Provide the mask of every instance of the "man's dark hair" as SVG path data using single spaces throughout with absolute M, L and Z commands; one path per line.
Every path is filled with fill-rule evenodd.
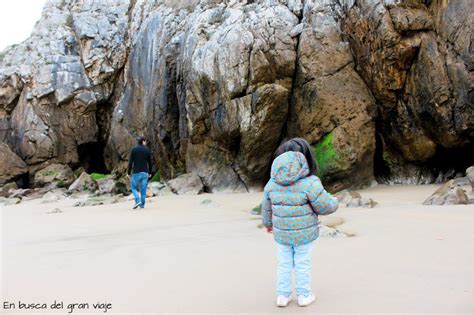
M 142 136 L 138 137 L 137 140 L 138 144 L 144 145 L 143 144 L 143 142 L 146 141 L 146 138 Z
M 318 167 L 312 150 L 310 145 L 305 139 L 301 138 L 293 138 L 283 142 L 274 153 L 274 159 L 283 153 L 292 151 L 295 152 L 299 152 L 303 154 L 306 158 L 310 171 L 310 175 L 316 175 Z

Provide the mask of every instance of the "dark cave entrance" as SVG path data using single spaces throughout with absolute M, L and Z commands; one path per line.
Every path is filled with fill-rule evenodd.
M 376 131 L 376 142 L 374 158 L 374 175 L 377 182 L 382 183 L 390 179 L 391 175 L 391 171 L 389 167 L 383 157 L 384 142 L 382 136 Z
M 29 174 L 27 173 L 22 175 L 21 175 L 16 178 L 15 181 L 16 184 L 18 188 L 23 189 L 31 188 L 30 187 L 30 181 Z
M 407 169 L 413 170 L 418 169 L 422 174 L 429 175 L 434 180 L 431 182 L 443 183 L 451 179 L 464 176 L 466 169 L 474 164 L 474 144 L 469 144 L 460 148 L 446 148 L 438 146 L 433 157 L 423 162 L 412 162 L 404 161 L 400 155 L 396 163 L 396 170 L 390 167 L 384 158 L 384 143 L 381 135 L 377 132 L 376 137 L 376 148 L 374 158 L 374 174 L 377 182 L 382 183 L 389 182 L 392 177 L 395 177 L 400 174 L 393 173 L 398 171 L 402 172 Z M 411 177 L 415 178 L 419 175 L 414 172 Z
M 110 123 L 113 107 L 110 101 L 104 101 L 97 103 L 97 108 L 95 115 L 98 130 L 97 141 L 84 143 L 77 146 L 77 152 L 79 156 L 79 165 L 83 167 L 86 172 L 90 174 L 93 173 L 107 174 L 111 172 L 106 168 L 104 151 L 109 133 L 110 129 Z
M 109 171 L 105 165 L 104 156 L 104 150 L 105 144 L 101 142 L 92 142 L 79 145 L 77 149 L 79 157 L 79 162 L 86 172 L 90 174 L 95 173 L 107 174 Z
M 470 144 L 461 148 L 450 148 L 450 149 L 439 146 L 438 147 L 434 156 L 426 162 L 426 166 L 430 169 L 432 169 L 436 177 L 440 178 L 442 182 L 456 177 L 465 176 L 466 169 L 474 164 L 474 155 L 471 153 L 474 152 L 474 144 Z
M 98 128 L 97 141 L 85 143 L 77 146 L 77 150 L 79 158 L 79 163 L 88 174 L 95 173 L 107 174 L 111 171 L 106 167 L 104 151 L 109 133 L 110 130 L 111 118 L 113 107 L 111 102 L 108 100 L 97 103 L 97 109 L 95 113 L 97 126 Z

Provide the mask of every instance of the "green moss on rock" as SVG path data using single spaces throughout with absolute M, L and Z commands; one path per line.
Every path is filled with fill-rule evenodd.
M 152 177 L 150 181 L 153 182 L 159 182 L 161 179 L 160 171 L 158 170 Z
M 51 177 L 49 176 L 54 177 L 58 175 L 58 173 L 57 172 L 50 170 L 46 170 L 48 171 L 40 172 L 40 175 L 46 177 Z
M 91 173 L 90 175 L 92 179 L 96 181 L 102 179 L 103 179 L 107 176 L 106 174 L 96 173 Z
M 323 178 L 327 173 L 338 157 L 338 155 L 333 145 L 333 134 L 331 133 L 323 137 L 322 141 L 318 142 L 314 147 L 314 152 L 318 166 L 318 177 Z

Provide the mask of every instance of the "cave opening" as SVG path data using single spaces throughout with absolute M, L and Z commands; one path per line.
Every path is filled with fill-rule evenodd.
M 94 141 L 78 145 L 77 150 L 79 158 L 79 165 L 83 167 L 88 174 L 95 173 L 107 174 L 111 172 L 106 166 L 104 153 L 107 140 L 110 131 L 111 119 L 113 107 L 111 101 L 109 100 L 97 102 L 97 109 L 95 113 L 98 132 L 97 137 L 97 141 Z
M 79 145 L 77 149 L 79 157 L 79 163 L 84 169 L 88 174 L 94 173 L 98 173 L 105 174 L 109 173 L 104 160 L 104 149 L 105 145 L 101 142 L 90 142 Z
M 30 187 L 30 177 L 28 173 L 21 175 L 16 178 L 15 181 L 16 184 L 18 188 L 23 189 L 31 188 Z
M 466 169 L 474 164 L 474 155 L 471 153 L 474 152 L 474 144 L 468 144 L 467 146 L 458 148 L 445 148 L 438 145 L 435 155 L 426 162 L 427 167 L 433 170 L 434 174 L 437 178 L 436 182 L 440 183 L 458 177 L 465 176 Z
M 426 161 L 418 162 L 414 162 L 404 161 L 400 155 L 397 159 L 395 168 L 391 168 L 384 158 L 384 148 L 383 137 L 377 133 L 376 138 L 376 146 L 374 158 L 374 174 L 378 183 L 387 183 L 399 176 L 408 174 L 396 174 L 397 170 L 401 172 L 406 171 L 413 172 L 411 181 L 407 178 L 408 182 L 415 182 L 420 173 L 431 178 L 431 183 L 443 183 L 451 179 L 464 176 L 466 169 L 474 164 L 474 155 L 471 154 L 474 152 L 474 144 L 469 144 L 463 147 L 455 148 L 447 148 L 438 146 L 434 155 Z
M 374 175 L 377 182 L 381 183 L 385 182 L 391 178 L 391 172 L 390 168 L 383 157 L 384 151 L 384 145 L 382 135 L 376 131 L 376 141 L 374 159 Z

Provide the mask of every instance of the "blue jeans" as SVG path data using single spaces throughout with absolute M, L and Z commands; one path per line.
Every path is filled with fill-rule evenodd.
M 308 296 L 311 291 L 311 254 L 313 246 L 313 242 L 298 246 L 280 245 L 282 244 L 277 243 L 277 255 L 278 259 L 277 278 L 277 295 L 291 296 L 292 290 L 292 270 L 295 269 L 296 277 L 296 291 L 297 295 L 301 295 Z
M 140 204 L 140 208 L 144 208 L 145 204 L 146 195 L 147 189 L 148 173 L 146 172 L 142 172 L 138 173 L 133 173 L 131 176 L 131 188 L 134 199 L 136 204 Z

